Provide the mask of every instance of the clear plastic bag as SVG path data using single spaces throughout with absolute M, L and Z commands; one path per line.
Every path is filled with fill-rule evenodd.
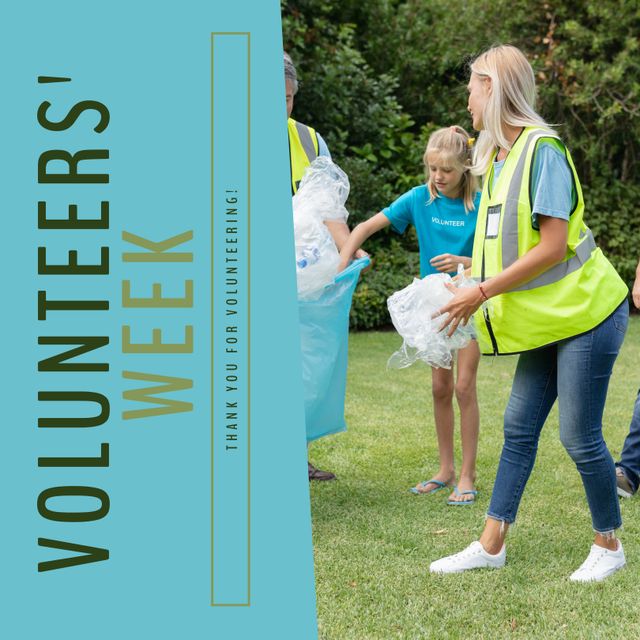
M 402 347 L 390 357 L 387 364 L 388 368 L 405 368 L 420 360 L 433 367 L 451 369 L 454 352 L 467 346 L 471 338 L 475 335 L 472 321 L 466 326 L 459 325 L 453 335 L 449 337 L 440 328 L 448 314 L 432 317 L 438 310 L 449 302 L 453 295 L 446 287 L 444 283 L 454 283 L 457 287 L 474 286 L 475 281 L 465 278 L 461 273 L 455 282 L 448 274 L 433 274 L 421 279 L 416 279 L 408 286 L 389 297 L 387 301 L 388 307 L 394 326 L 403 339 Z
M 293 198 L 294 231 L 296 251 L 296 265 L 298 296 L 300 300 L 316 300 L 322 293 L 322 289 L 333 281 L 340 260 L 338 251 L 324 220 L 347 221 L 348 213 L 344 205 L 349 193 L 349 180 L 345 173 L 327 157 L 319 156 L 306 170 L 297 192 Z

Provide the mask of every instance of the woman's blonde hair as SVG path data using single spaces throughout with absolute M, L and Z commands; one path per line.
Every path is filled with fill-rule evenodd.
M 461 172 L 462 176 L 460 187 L 466 213 L 474 209 L 474 199 L 478 190 L 478 185 L 476 177 L 470 173 L 472 161 L 472 149 L 473 141 L 462 127 L 452 126 L 435 131 L 430 137 L 423 158 L 430 197 L 429 203 L 440 196 L 430 174 L 429 167 L 437 157 L 437 163 Z
M 477 57 L 470 66 L 471 72 L 482 78 L 489 78 L 491 82 L 491 91 L 482 114 L 483 128 L 478 137 L 474 152 L 473 164 L 471 170 L 476 175 L 482 175 L 487 172 L 495 148 L 499 147 L 510 150 L 511 144 L 504 135 L 504 125 L 515 127 L 539 127 L 551 131 L 551 126 L 535 111 L 536 95 L 535 77 L 532 67 L 522 52 L 512 45 L 499 45 L 491 48 Z

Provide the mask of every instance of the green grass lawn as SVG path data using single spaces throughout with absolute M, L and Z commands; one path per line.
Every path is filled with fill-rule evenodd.
M 338 482 L 312 483 L 311 492 L 319 632 L 323 640 L 373 639 L 472 638 L 640 638 L 640 497 L 621 502 L 624 527 L 620 533 L 629 566 L 603 583 L 582 585 L 569 582 L 568 577 L 585 559 L 592 541 L 591 521 L 579 474 L 558 440 L 557 407 L 553 410 L 542 433 L 537 461 L 525 492 L 516 522 L 507 539 L 508 565 L 500 571 L 476 571 L 450 576 L 430 576 L 427 565 L 434 559 L 461 550 L 481 533 L 502 444 L 502 419 L 517 358 L 482 358 L 478 379 L 481 425 L 478 464 L 478 503 L 469 507 L 447 507 L 445 490 L 429 497 L 413 497 L 406 489 L 438 470 L 438 454 L 433 422 L 429 369 L 421 364 L 399 371 L 386 370 L 386 360 L 401 342 L 394 332 L 358 333 L 351 335 L 346 415 L 349 427 L 346 433 L 322 439 L 311 446 L 311 459 L 317 466 L 337 472 Z M 612 377 L 604 420 L 605 439 L 615 459 L 620 452 L 640 380 L 640 316 L 633 319 Z M 461 458 L 457 432 L 457 461 Z

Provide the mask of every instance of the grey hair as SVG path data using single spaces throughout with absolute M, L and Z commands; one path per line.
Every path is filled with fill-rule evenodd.
M 294 64 L 289 54 L 284 51 L 284 69 L 285 81 L 290 80 L 293 87 L 293 91 L 294 95 L 298 92 L 298 82 L 296 69 Z

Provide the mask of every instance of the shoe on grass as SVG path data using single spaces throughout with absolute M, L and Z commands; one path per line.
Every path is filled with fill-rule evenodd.
M 591 582 L 603 580 L 625 566 L 626 563 L 623 548 L 621 543 L 618 539 L 618 547 L 616 551 L 612 551 L 595 544 L 592 545 L 591 550 L 587 558 L 579 568 L 570 576 L 570 580 L 576 582 Z
M 479 541 L 475 541 L 461 552 L 435 561 L 430 564 L 430 572 L 442 574 L 455 573 L 459 573 L 467 570 L 479 568 L 500 568 L 504 566 L 506 558 L 506 548 L 504 544 L 499 553 L 494 555 L 486 552 Z
M 617 493 L 619 497 L 626 498 L 630 498 L 634 495 L 635 491 L 629 480 L 621 467 L 616 467 L 616 473 Z
M 309 480 L 325 481 L 334 480 L 336 479 L 336 475 L 331 472 L 318 469 L 308 462 L 308 476 Z

